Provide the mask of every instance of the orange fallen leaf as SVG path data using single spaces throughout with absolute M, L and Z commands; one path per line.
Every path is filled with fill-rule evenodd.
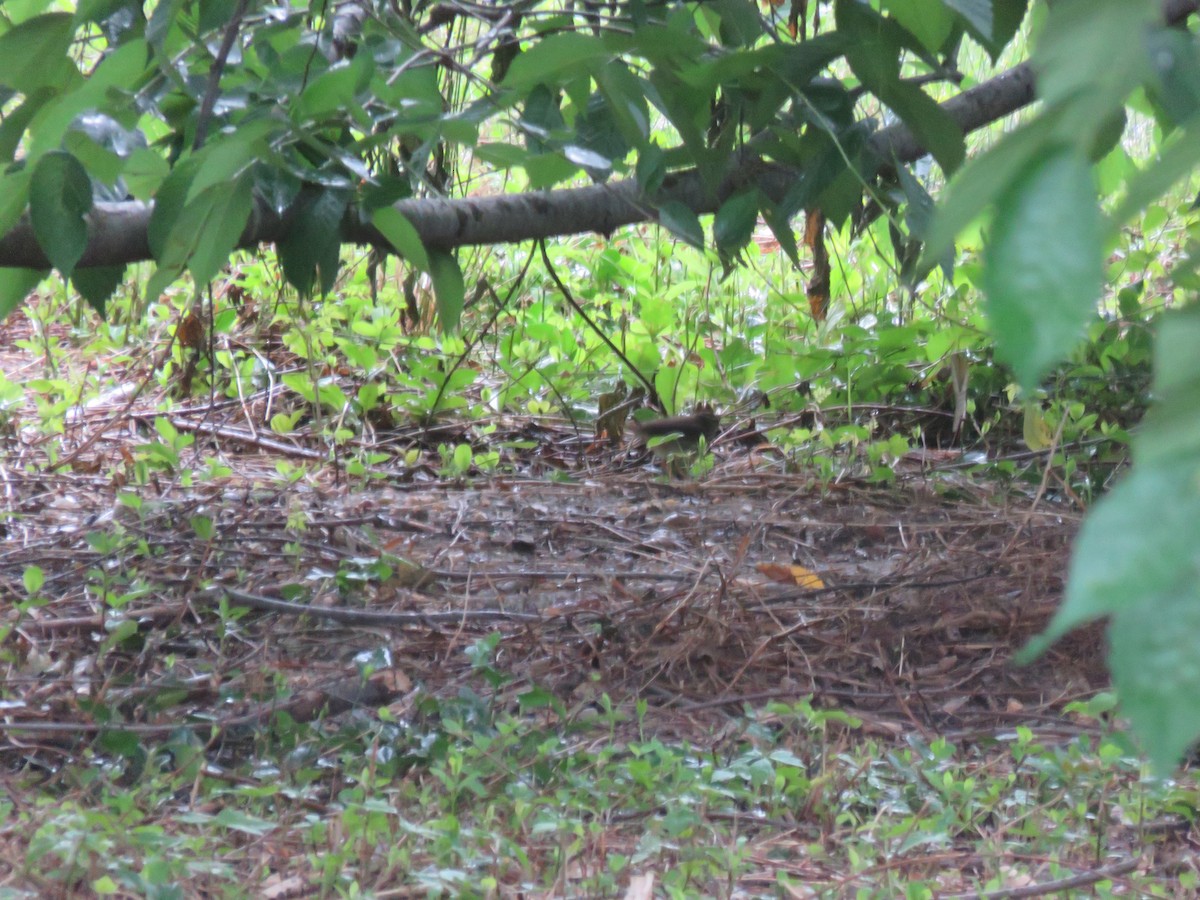
M 794 585 L 807 589 L 821 589 L 825 587 L 823 580 L 814 572 L 800 565 L 788 565 L 773 563 L 759 563 L 756 567 L 761 574 L 778 583 Z

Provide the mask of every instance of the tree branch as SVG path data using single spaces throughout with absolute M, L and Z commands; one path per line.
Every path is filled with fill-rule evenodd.
M 609 234 L 622 226 L 655 220 L 654 204 L 645 199 L 635 179 L 585 187 L 457 199 L 429 198 L 402 200 L 395 207 L 410 220 L 427 248 L 447 250 L 462 246 L 510 243 L 590 232 Z M 90 240 L 77 268 L 114 265 L 153 259 L 147 238 L 153 203 L 132 201 L 119 203 L 98 202 L 87 216 Z M 754 161 L 736 166 L 715 193 L 706 190 L 697 171 L 669 174 L 655 201 L 677 200 L 699 215 L 716 211 L 727 196 L 746 184 L 755 183 L 773 200 L 781 200 L 803 171 L 779 164 Z M 1032 102 L 1033 76 L 1028 64 L 1022 64 L 942 104 L 966 132 L 975 130 Z M 0 266 L 45 269 L 51 265 L 35 238 L 27 213 L 15 228 L 0 239 Z M 906 126 L 899 124 L 880 130 L 870 140 L 877 160 L 911 162 L 926 152 Z M 247 249 L 286 236 L 287 219 L 262 206 L 254 213 L 238 244 Z M 388 246 L 382 235 L 352 212 L 343 224 L 344 241 Z

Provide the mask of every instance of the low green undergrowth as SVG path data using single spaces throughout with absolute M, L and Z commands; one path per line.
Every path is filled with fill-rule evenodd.
M 1179 896 L 1197 888 L 1195 866 L 1169 864 L 1173 830 L 1194 822 L 1199 794 L 1193 780 L 1148 779 L 1118 738 L 1095 736 L 1050 742 L 1024 727 L 967 745 L 939 739 L 883 741 L 865 736 L 854 718 L 804 701 L 746 710 L 715 733 L 698 732 L 686 743 L 660 733 L 667 718 L 644 703 L 615 704 L 607 698 L 572 710 L 537 688 L 523 691 L 502 709 L 470 688 L 451 699 L 422 698 L 402 721 L 384 712 L 310 726 L 277 719 L 269 731 L 217 750 L 185 728 L 161 743 L 112 734 L 60 771 L 13 773 L 3 805 L 3 858 L 12 875 L 0 892 L 9 897 L 88 892 L 154 897 L 258 895 L 284 887 L 325 896 L 368 896 L 406 888 L 437 895 L 490 896 L 523 892 L 619 897 L 635 875 L 652 875 L 662 896 L 777 896 L 933 897 L 943 891 L 987 891 L 1059 878 L 1141 855 L 1142 867 L 1088 886 L 1092 896 Z

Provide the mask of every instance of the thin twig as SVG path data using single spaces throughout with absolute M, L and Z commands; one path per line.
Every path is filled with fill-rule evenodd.
M 388 612 L 350 609 L 337 607 L 318 607 L 271 598 L 223 586 L 216 586 L 200 592 L 202 596 L 210 597 L 223 594 L 236 603 L 258 609 L 296 615 L 310 615 L 346 624 L 401 627 L 437 623 L 458 623 L 466 621 L 542 621 L 544 617 L 540 614 L 512 612 L 488 609 L 433 612 Z
M 985 892 L 975 892 L 947 895 L 943 900 L 1016 900 L 1047 895 L 1086 886 L 1111 877 L 1124 874 L 1135 869 L 1139 865 L 1140 859 L 1131 859 L 1120 863 L 1116 863 L 1073 876 L 1057 880 L 1029 886 Z
M 227 26 L 216 57 L 209 71 L 208 83 L 197 117 L 196 133 L 193 144 L 193 151 L 199 150 L 203 146 L 216 101 L 219 87 L 219 81 L 248 5 L 248 0 L 240 0 Z

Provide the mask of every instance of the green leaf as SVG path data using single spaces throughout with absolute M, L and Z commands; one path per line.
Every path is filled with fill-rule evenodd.
M 655 143 L 650 142 L 639 151 L 635 170 L 637 182 L 644 195 L 651 196 L 657 193 L 665 178 L 667 166 L 664 153 Z
M 147 283 L 144 296 L 152 300 L 157 300 L 169 286 L 182 276 L 185 270 L 184 263 L 160 263 Z
M 7 234 L 18 222 L 28 203 L 30 177 L 31 173 L 27 168 L 0 174 L 0 235 Z
M 27 128 L 34 117 L 49 100 L 56 96 L 56 92 L 51 88 L 46 87 L 39 89 L 29 96 L 17 107 L 4 116 L 0 124 L 0 161 L 11 162 Z
M 942 0 L 885 0 L 884 6 L 895 20 L 906 29 L 931 52 L 936 52 L 948 38 L 954 25 L 953 17 Z M 988 12 L 988 24 L 990 28 L 990 6 Z
M 192 245 L 187 255 L 187 265 L 196 285 L 204 284 L 215 278 L 239 242 L 252 210 L 253 200 L 249 176 L 235 181 L 210 187 L 185 209 L 176 226 L 177 229 L 187 229 L 193 236 Z
M 969 160 L 951 181 L 943 202 L 935 215 L 927 236 L 921 270 L 926 272 L 938 263 L 952 250 L 955 237 L 1009 188 L 1036 156 L 1045 152 L 1054 123 L 1048 117 L 1039 117 L 1024 127 L 1001 138 L 993 148 Z
M 990 39 L 993 34 L 993 12 L 991 0 L 945 0 L 945 5 L 956 12 L 982 36 Z
M 340 248 L 340 226 L 348 201 L 347 192 L 335 189 L 310 189 L 298 197 L 289 215 L 294 224 L 278 247 L 285 278 L 304 296 L 311 295 L 315 279 L 319 276 L 322 292 L 328 292 L 336 278 Z
M 44 155 L 35 165 L 30 184 L 30 214 L 32 227 L 40 245 L 53 265 L 67 278 L 86 250 L 88 239 L 88 228 L 84 216 L 92 208 L 92 191 L 90 181 L 82 165 L 69 153 L 56 151 Z
M 389 242 L 395 251 L 413 266 L 427 272 L 431 269 L 429 256 L 415 228 L 405 216 L 392 207 L 383 207 L 373 213 L 371 222 Z
M 343 112 L 356 106 L 356 97 L 368 84 L 375 67 L 370 53 L 359 53 L 350 62 L 337 64 L 316 78 L 305 88 L 292 108 L 293 119 L 297 121 L 308 121 Z
M 1160 321 L 1155 347 L 1153 397 L 1154 401 L 1144 419 L 1135 440 L 1135 453 L 1139 464 L 1153 466 L 1170 465 L 1177 461 L 1200 458 L 1200 357 L 1195 350 L 1200 344 L 1200 314 L 1194 306 L 1184 310 L 1167 313 Z
M 651 130 L 648 105 L 644 93 L 644 85 L 623 61 L 615 60 L 603 66 L 597 76 L 597 83 L 609 106 L 612 116 L 629 146 L 644 146 Z
M 1029 0 L 991 0 L 991 26 L 988 32 L 976 26 L 977 16 L 973 14 L 969 15 L 962 7 L 975 4 L 970 0 L 948 0 L 964 17 L 969 31 L 988 53 L 994 63 L 1016 34 L 1025 16 Z
M 724 201 L 715 215 L 713 222 L 713 236 L 718 249 L 726 253 L 736 252 L 750 242 L 756 224 L 759 210 L 766 200 L 758 189 L 748 189 L 736 193 Z
M 1146 51 L 1154 70 L 1155 81 L 1147 87 L 1147 92 L 1153 103 L 1157 120 L 1166 129 L 1178 126 L 1190 120 L 1200 112 L 1200 52 L 1189 32 L 1170 28 L 1159 28 L 1148 37 Z
M 1200 520 L 1200 485 L 1195 459 L 1171 465 L 1135 466 L 1131 473 L 1094 506 L 1082 525 L 1073 553 L 1064 601 L 1044 633 L 1019 654 L 1019 661 L 1028 661 L 1070 630 L 1097 619 L 1130 610 L 1140 596 L 1171 596 L 1178 588 L 1180 575 L 1195 567 L 1195 523 Z
M 537 190 L 548 188 L 558 183 L 574 177 L 578 174 L 578 167 L 559 153 L 545 153 L 534 156 L 530 156 L 525 162 L 524 166 L 530 189 Z
M 882 18 L 868 7 L 854 3 L 838 3 L 835 9 L 839 31 L 843 30 L 857 38 L 846 48 L 846 59 L 854 73 L 870 91 L 895 112 L 914 133 L 926 149 L 933 154 L 947 175 L 952 174 L 961 164 L 966 155 L 962 131 L 955 121 L 918 87 L 900 80 L 900 54 L 904 38 L 894 23 Z
M 457 329 L 465 301 L 465 286 L 462 272 L 454 255 L 444 251 L 431 251 L 429 255 L 430 268 L 429 273 L 434 287 L 439 317 L 443 331 L 449 333 Z
M 43 270 L 37 270 L 13 268 L 0 268 L 0 321 L 7 317 L 20 303 L 24 301 L 38 284 L 48 273 Z
M 879 96 L 904 122 L 914 133 L 924 148 L 932 154 L 948 177 L 962 165 L 965 158 L 965 144 L 962 130 L 955 120 L 934 101 L 914 85 L 898 82 L 882 90 Z
M 79 80 L 80 75 L 69 53 L 70 45 L 75 33 L 74 17 L 69 13 L 50 13 L 27 20 L 0 36 L 0 83 L 28 97 L 44 87 L 66 90 Z
M 63 137 L 82 114 L 97 111 L 111 111 L 118 118 L 129 113 L 128 93 L 141 81 L 148 69 L 147 46 L 141 39 L 131 41 L 108 53 L 79 86 L 63 93 L 45 106 L 34 120 L 29 131 L 27 152 L 31 160 L 59 148 Z
M 612 172 L 612 161 L 606 157 L 588 148 L 572 144 L 563 146 L 563 156 L 570 162 L 588 172 L 593 178 L 602 179 Z
M 704 246 L 704 231 L 697 216 L 689 207 L 678 201 L 666 201 L 658 206 L 658 218 L 659 224 L 667 228 L 672 234 L 694 247 L 702 250 Z
M 71 281 L 75 288 L 90 306 L 103 318 L 105 314 L 106 303 L 121 283 L 126 269 L 125 264 L 120 265 L 77 269 L 72 274 Z
M 1196 701 L 1200 688 L 1200 567 L 1184 558 L 1178 560 L 1179 579 L 1172 589 L 1152 592 L 1142 589 L 1127 607 L 1115 615 L 1109 627 L 1110 652 L 1109 665 L 1123 711 L 1144 745 L 1156 771 L 1168 775 L 1200 733 L 1200 705 Z
M 268 137 L 279 129 L 273 121 L 264 119 L 241 126 L 233 134 L 211 142 L 198 153 L 197 171 L 189 187 L 186 202 L 190 203 L 198 195 L 213 185 L 232 181 L 246 171 L 259 158 L 266 155 L 268 147 Z
M 145 201 L 151 199 L 171 171 L 170 167 L 160 154 L 147 148 L 140 148 L 133 151 L 125 161 L 122 170 L 122 176 L 130 193 L 137 199 Z
M 997 358 L 1011 365 L 1022 388 L 1031 392 L 1054 363 L 1065 356 L 1082 332 L 1087 319 L 1094 315 L 1103 281 L 1103 225 L 1088 164 L 1074 149 L 1065 149 L 1036 161 L 1000 200 L 984 261 L 983 280 L 987 297 L 987 311 L 997 339 Z
M 174 227 L 185 206 L 185 199 L 196 169 L 196 157 L 189 157 L 176 165 L 162 182 L 154 196 L 155 203 L 147 231 L 148 242 L 152 255 L 161 263 L 183 263 L 186 258 L 185 254 L 179 253 L 172 259 L 168 259 L 168 241 L 175 232 Z
M 1047 105 L 1066 104 L 1081 106 L 1091 115 L 1102 118 L 1121 105 L 1131 90 L 1150 76 L 1149 62 L 1144 52 L 1129 52 L 1130 43 L 1144 40 L 1159 13 L 1160 4 L 1155 0 L 1060 0 L 1051 6 L 1046 25 L 1032 57 L 1038 76 L 1038 95 Z
M 563 74 L 573 79 L 581 70 L 586 71 L 592 61 L 610 58 L 614 54 L 599 37 L 576 32 L 563 32 L 543 38 L 517 56 L 512 63 L 502 83 L 502 87 L 520 94 L 539 84 L 554 85 Z

